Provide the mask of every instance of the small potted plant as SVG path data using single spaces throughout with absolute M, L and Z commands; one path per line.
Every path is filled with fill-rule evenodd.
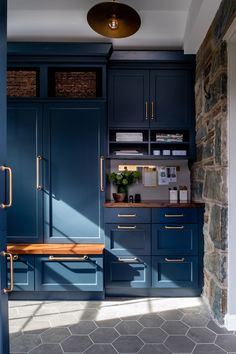
M 124 171 L 120 172 L 115 172 L 111 173 L 108 177 L 109 181 L 114 185 L 117 186 L 117 193 L 113 193 L 113 197 L 116 203 L 117 202 L 128 201 L 128 187 L 136 182 L 140 179 L 141 175 L 139 171 L 128 171 L 126 168 Z

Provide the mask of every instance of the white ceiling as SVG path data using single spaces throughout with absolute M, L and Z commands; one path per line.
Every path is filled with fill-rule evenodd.
M 87 23 L 86 16 L 89 9 L 94 5 L 103 0 L 8 0 L 8 39 L 11 41 L 69 41 L 80 42 L 84 41 L 91 42 L 108 42 L 112 41 L 115 48 L 126 49 L 170 49 L 183 48 L 186 27 L 190 6 L 193 1 L 201 3 L 204 0 L 122 0 L 120 1 L 131 6 L 137 10 L 140 15 L 142 23 L 141 27 L 137 33 L 129 38 L 112 40 L 99 35 L 92 30 Z

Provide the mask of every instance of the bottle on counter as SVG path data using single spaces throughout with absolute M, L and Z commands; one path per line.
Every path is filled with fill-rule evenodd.
M 187 202 L 188 200 L 188 190 L 186 186 L 180 186 L 179 189 L 179 201 L 182 202 Z
M 172 202 L 178 202 L 178 192 L 177 187 L 172 187 L 174 188 L 169 188 L 169 201 Z

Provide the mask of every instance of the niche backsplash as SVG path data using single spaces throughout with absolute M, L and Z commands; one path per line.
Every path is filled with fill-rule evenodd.
M 156 167 L 157 171 L 157 186 L 153 187 L 147 187 L 143 185 L 143 181 L 141 180 L 135 184 L 128 187 L 129 195 L 133 195 L 133 196 L 137 193 L 141 194 L 141 200 L 169 200 L 169 188 L 177 187 L 182 186 L 186 186 L 188 190 L 188 199 L 191 199 L 190 180 L 190 173 L 188 165 L 188 161 L 184 160 L 173 161 L 157 160 L 159 161 L 151 160 L 129 160 L 131 161 L 123 160 L 110 160 L 110 173 L 114 172 L 118 172 L 120 166 L 151 166 Z M 167 185 L 159 185 L 158 176 L 158 170 L 162 167 L 176 167 L 177 173 L 177 182 L 172 182 Z M 113 201 L 112 193 L 117 192 L 116 186 L 108 184 L 106 199 Z

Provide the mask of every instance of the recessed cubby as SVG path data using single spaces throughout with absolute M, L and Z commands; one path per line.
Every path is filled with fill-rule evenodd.
M 30 68 L 9 68 L 7 72 L 7 96 L 12 98 L 17 97 L 25 98 L 26 97 L 38 97 L 39 95 L 39 71 L 38 69 Z

